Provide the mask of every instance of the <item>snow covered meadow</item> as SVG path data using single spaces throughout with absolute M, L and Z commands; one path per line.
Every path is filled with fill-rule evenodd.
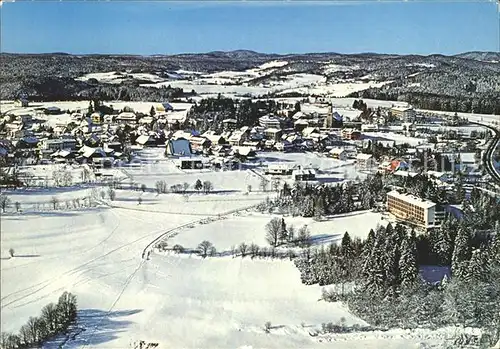
M 115 199 L 94 197 L 93 204 L 49 209 L 53 196 L 60 203 L 80 197 L 89 197 L 106 189 L 79 186 L 49 189 L 18 189 L 7 192 L 13 203 L 19 201 L 26 210 L 20 214 L 10 210 L 1 216 L 1 330 L 17 332 L 30 316 L 36 316 L 43 306 L 56 300 L 63 291 L 69 291 L 78 297 L 78 322 L 71 337 L 60 336 L 43 346 L 56 349 L 65 341 L 64 348 L 130 348 L 130 343 L 140 340 L 159 344 L 159 348 L 328 348 L 426 348 L 441 342 L 451 333 L 424 331 L 412 333 L 401 331 L 351 333 L 337 336 L 320 334 L 322 323 L 340 323 L 363 326 L 368 325 L 338 302 L 321 301 L 322 287 L 302 285 L 299 271 L 289 259 L 250 258 L 233 257 L 222 253 L 243 242 L 266 246 L 265 226 L 274 215 L 256 212 L 252 207 L 275 193 L 259 191 L 260 176 L 249 170 L 220 172 L 198 171 L 180 171 L 167 161 L 159 161 L 154 152 L 143 152 L 138 158 L 151 160 L 144 167 L 127 168 L 125 176 L 150 188 L 159 180 L 164 180 L 169 184 L 188 183 L 192 185 L 197 179 L 213 181 L 214 190 L 208 194 L 198 193 L 189 188 L 185 194 L 158 194 L 151 190 L 116 189 Z M 370 229 L 388 223 L 378 212 L 363 211 L 332 217 L 324 221 L 316 221 L 311 218 L 283 217 L 288 225 L 309 227 L 312 245 L 327 244 L 338 241 L 347 230 L 354 237 L 365 237 Z M 193 250 L 203 239 L 212 242 L 221 256 L 202 258 L 196 255 L 154 251 L 148 260 L 142 258 L 147 247 L 160 236 L 170 247 L 178 244 Z M 326 172 L 340 165 L 337 160 L 320 158 L 313 154 L 290 154 L 268 153 L 261 160 L 266 163 L 274 161 L 313 164 Z M 35 211 L 37 201 L 45 204 L 43 211 Z M 13 259 L 9 255 L 9 248 L 15 251 Z M 341 181 L 346 177 L 341 173 L 337 175 Z M 255 189 L 248 193 L 248 184 Z M 352 176 L 357 171 L 351 166 Z

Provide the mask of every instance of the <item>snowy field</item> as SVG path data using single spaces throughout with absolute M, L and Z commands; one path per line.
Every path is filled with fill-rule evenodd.
M 489 124 L 497 126 L 500 125 L 500 115 L 485 114 L 469 113 L 462 113 L 460 112 L 456 114 L 460 117 L 465 118 L 472 122 L 476 122 L 480 123 Z M 393 106 L 407 106 L 406 102 L 395 101 L 391 101 L 368 99 L 363 99 L 364 102 L 367 103 L 368 107 L 374 108 L 381 107 L 389 108 Z M 352 107 L 353 103 L 356 98 L 333 98 L 332 101 L 334 107 Z M 423 109 L 415 109 L 419 112 L 426 112 L 439 114 L 444 115 L 449 115 L 451 116 L 455 114 L 454 112 L 440 111 L 429 110 Z
M 63 112 L 68 110 L 73 111 L 79 110 L 86 111 L 89 105 L 89 100 L 84 101 L 44 102 L 36 102 L 30 103 L 30 106 L 24 108 L 16 106 L 13 101 L 2 101 L 1 108 L 2 113 L 11 113 L 15 115 L 22 115 L 31 112 L 35 112 L 50 107 L 59 107 Z M 136 112 L 140 112 L 148 115 L 152 106 L 158 105 L 157 102 L 112 101 L 108 101 L 104 103 L 111 106 L 115 109 L 120 110 L 126 107 L 130 107 Z M 189 103 L 180 103 L 170 103 L 175 110 L 166 114 L 168 115 L 185 115 L 193 105 Z M 71 119 L 70 114 L 51 115 L 45 116 L 42 110 L 41 115 L 55 125 L 58 123 L 68 123 Z
M 390 132 L 367 132 L 363 134 L 365 138 L 369 138 L 374 137 L 378 139 L 382 139 L 393 140 L 397 144 L 402 144 L 407 143 L 411 146 L 415 146 L 427 143 L 427 140 L 423 138 L 418 138 L 414 137 L 406 136 L 402 134 Z
M 364 172 L 357 170 L 354 160 L 347 160 L 345 161 L 334 159 L 323 154 L 309 152 L 303 153 L 291 153 L 269 152 L 258 153 L 256 162 L 267 164 L 277 163 L 291 165 L 298 165 L 304 168 L 313 168 L 319 170 L 320 174 L 316 177 L 326 182 L 331 181 L 335 181 L 352 180 L 358 177 L 362 179 L 367 175 Z
M 260 176 L 257 171 L 244 170 L 231 172 L 181 171 L 160 156 L 160 150 L 146 150 L 137 155 L 147 166 L 126 168 L 126 174 L 134 182 L 149 186 L 146 192 L 117 188 L 115 200 L 104 205 L 75 209 L 62 207 L 57 210 L 15 213 L 11 210 L 1 216 L 0 258 L 1 284 L 1 331 L 16 331 L 31 316 L 36 316 L 45 304 L 56 301 L 62 291 L 70 291 L 78 297 L 80 331 L 65 344 L 63 348 L 129 348 L 131 342 L 142 340 L 160 343 L 160 348 L 429 348 L 443 340 L 446 334 L 427 331 L 415 334 L 397 330 L 386 332 L 360 333 L 338 336 L 317 334 L 325 322 L 367 325 L 364 321 L 352 315 L 340 304 L 320 301 L 322 287 L 302 285 L 297 267 L 290 260 L 279 260 L 221 257 L 202 258 L 193 255 L 159 254 L 153 253 L 150 260 L 142 260 L 143 251 L 155 240 L 163 236 L 170 246 L 181 244 L 188 248 L 196 247 L 202 240 L 210 240 L 220 252 L 242 242 L 265 245 L 265 225 L 273 216 L 254 212 L 250 208 L 274 193 L 259 191 Z M 306 223 L 311 232 L 313 245 L 337 242 L 346 230 L 354 237 L 365 237 L 371 227 L 388 224 L 377 212 L 357 212 L 318 222 L 308 218 L 285 217 L 285 222 L 298 228 Z M 90 195 L 93 189 L 91 184 L 71 188 L 18 190 L 7 192 L 13 201 L 20 201 L 25 206 L 49 202 L 54 195 L 60 202 Z M 286 162 L 315 166 L 326 172 L 330 171 L 343 178 L 343 168 L 351 168 L 353 177 L 357 172 L 352 164 L 307 153 L 303 154 L 264 153 L 260 157 L 263 163 Z M 169 185 L 188 183 L 192 185 L 197 179 L 213 181 L 214 191 L 209 194 L 196 193 L 190 188 L 186 194 L 156 194 L 152 189 L 156 180 L 164 180 Z M 43 347 L 57 349 L 66 338 L 59 337 Z M 269 321 L 271 325 L 270 333 L 264 332 L 264 324 Z M 15 257 L 9 258 L 9 248 L 15 249 Z M 247 185 L 253 185 L 254 191 L 247 193 Z
M 218 252 L 229 252 L 232 247 L 236 247 L 242 243 L 250 244 L 254 243 L 261 247 L 268 247 L 268 243 L 265 238 L 266 232 L 265 226 L 272 218 L 282 216 L 253 213 L 245 213 L 241 215 L 231 216 L 225 219 L 209 224 L 200 225 L 174 237 L 168 241 L 170 246 L 179 244 L 188 249 L 195 249 L 202 240 L 207 240 L 214 244 Z M 387 221 L 382 219 L 382 214 L 362 211 L 330 218 L 326 221 L 315 221 L 311 218 L 295 217 L 284 217 L 287 227 L 293 226 L 297 229 L 306 225 L 311 233 L 311 242 L 313 247 L 340 241 L 347 230 L 352 238 L 359 237 L 363 239 L 367 237 L 370 229 L 376 229 L 378 225 L 386 225 Z

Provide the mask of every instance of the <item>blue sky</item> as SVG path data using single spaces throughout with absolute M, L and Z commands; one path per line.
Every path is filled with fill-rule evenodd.
M 475 2 L 433 2 L 427 1 L 413 2 L 401 2 L 372 4 L 367 1 L 356 4 L 308 3 L 230 3 L 212 2 L 208 3 L 140 2 L 45 2 L 41 1 L 4 3 L 1 9 L 1 48 L 3 52 L 39 53 L 44 52 L 140 54 L 167 54 L 221 50 L 247 49 L 272 53 L 335 52 L 347 53 L 364 52 L 429 54 L 433 53 L 452 54 L 468 51 L 498 51 L 498 15 L 495 4 L 487 0 Z

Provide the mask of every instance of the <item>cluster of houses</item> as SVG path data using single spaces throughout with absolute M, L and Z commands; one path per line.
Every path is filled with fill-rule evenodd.
M 315 104 L 315 112 L 297 111 L 260 116 L 257 125 L 240 127 L 236 119 L 230 118 L 223 120 L 223 131 L 218 133 L 209 130 L 201 133 L 191 128 L 186 129 L 182 126 L 187 120 L 187 110 L 181 114 L 168 103 L 152 104 L 150 113 L 139 113 L 128 107 L 116 110 L 111 106 L 103 106 L 98 113 L 79 110 L 65 113 L 58 107 L 49 107 L 15 115 L 4 115 L 0 130 L 0 156 L 14 161 L 20 158 L 31 163 L 50 162 L 66 162 L 91 163 L 98 167 L 111 165 L 114 161 L 129 159 L 134 150 L 150 147 L 165 147 L 165 155 L 186 160 L 179 163 L 182 168 L 198 168 L 203 165 L 193 161 L 194 156 L 204 155 L 211 158 L 210 166 L 219 167 L 254 159 L 258 151 L 302 152 L 307 151 L 316 152 L 341 161 L 354 160 L 360 169 L 396 172 L 393 167 L 394 157 L 389 154 L 379 154 L 372 151 L 375 143 L 387 153 L 396 146 L 396 141 L 383 137 L 385 131 L 408 136 L 418 136 L 419 129 L 418 116 L 412 107 L 395 107 L 383 111 L 399 118 L 397 123 L 386 124 L 383 115 L 371 119 L 372 123 L 368 123 L 360 117 L 361 111 L 350 108 L 346 113 L 351 117 L 346 117 L 329 104 Z M 450 147 L 451 142 L 457 142 L 456 147 L 460 148 L 464 142 L 438 139 L 432 145 L 422 138 L 422 144 L 406 148 L 405 154 L 399 154 L 399 160 L 411 162 L 422 151 L 446 153 Z M 48 117 L 66 114 L 68 118 L 55 118 L 61 122 L 50 122 L 51 127 L 45 126 Z

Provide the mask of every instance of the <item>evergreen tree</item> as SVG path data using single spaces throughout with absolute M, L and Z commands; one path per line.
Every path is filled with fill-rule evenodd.
M 399 266 L 401 277 L 401 287 L 404 292 L 409 292 L 413 291 L 418 279 L 419 273 L 417 262 L 417 255 L 416 238 L 414 232 L 405 238 L 402 244 L 401 251 L 401 256 Z
M 89 116 L 94 112 L 94 108 L 92 102 L 93 101 L 89 101 L 88 112 L 87 111 L 87 116 Z
M 386 284 L 387 279 L 386 276 L 386 267 L 385 262 L 386 254 L 385 247 L 386 249 L 385 240 L 385 227 L 379 227 L 376 235 L 375 236 L 375 240 L 369 256 L 364 266 L 364 271 L 366 275 L 366 285 L 368 289 L 377 294 L 383 294 Z
M 284 219 L 282 217 L 281 222 L 281 229 L 279 233 L 279 237 L 280 243 L 286 243 L 288 240 L 288 236 L 286 224 Z
M 341 242 L 341 251 L 344 258 L 353 258 L 354 256 L 354 252 L 352 244 L 352 240 L 348 232 L 345 232 Z
M 151 106 L 150 113 L 149 113 L 151 117 L 153 117 L 157 114 L 156 113 L 154 106 Z
M 200 179 L 198 179 L 195 183 L 194 188 L 196 189 L 194 190 L 200 191 L 203 187 L 203 185 Z
M 479 282 L 488 282 L 490 274 L 489 267 L 488 258 L 487 254 L 483 251 L 479 249 L 472 251 L 472 256 L 470 260 L 465 278 L 466 281 L 478 283 Z
M 384 269 L 386 273 L 386 287 L 388 291 L 390 296 L 395 296 L 400 282 L 400 273 L 399 266 L 401 254 L 401 243 L 400 239 L 399 232 L 394 229 L 390 222 L 385 229 L 385 246 Z
M 442 228 L 432 231 L 430 235 L 431 248 L 436 257 L 438 265 L 447 266 L 451 264 L 452 247 L 452 243 L 450 238 L 448 224 L 443 223 Z
M 461 279 L 465 278 L 467 274 L 468 263 L 470 259 L 471 255 L 471 241 L 470 236 L 463 223 L 459 228 L 455 241 L 453 253 L 452 258 L 452 273 L 454 277 Z
M 370 273 L 371 263 L 371 252 L 374 246 L 375 242 L 375 233 L 373 229 L 370 229 L 368 236 L 362 250 L 362 273 L 365 278 L 369 278 L 368 277 Z
M 318 196 L 314 201 L 314 217 L 318 219 L 325 215 L 325 206 L 323 198 L 320 196 Z

